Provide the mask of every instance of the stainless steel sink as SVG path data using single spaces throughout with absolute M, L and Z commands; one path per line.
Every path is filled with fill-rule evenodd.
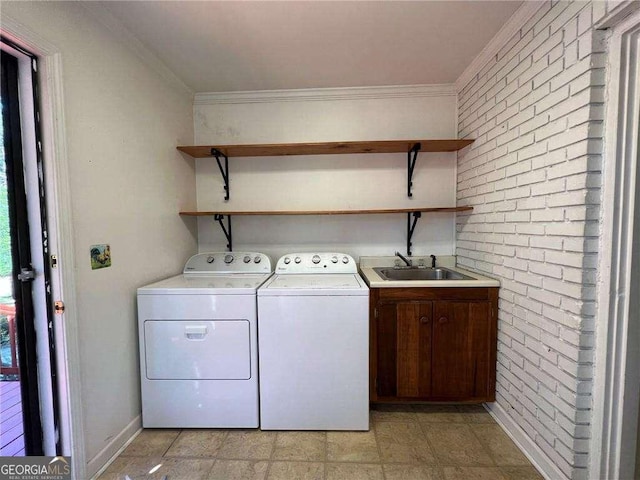
M 474 278 L 445 268 L 408 267 L 379 267 L 372 269 L 376 272 L 385 280 L 394 281 L 413 281 L 436 280 L 475 280 Z

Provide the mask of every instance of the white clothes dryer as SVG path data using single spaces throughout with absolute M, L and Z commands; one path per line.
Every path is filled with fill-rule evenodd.
M 143 428 L 256 428 L 259 424 L 256 291 L 272 274 L 270 258 L 260 253 L 222 253 L 199 253 L 187 261 L 182 274 L 138 289 L 138 318 Z
M 294 253 L 282 257 L 277 263 L 276 274 L 258 290 L 260 373 L 260 395 L 261 429 L 266 430 L 369 430 L 369 289 L 357 272 L 357 266 L 353 258 L 348 255 L 336 253 Z

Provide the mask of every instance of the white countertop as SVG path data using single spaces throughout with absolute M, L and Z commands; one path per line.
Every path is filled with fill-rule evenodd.
M 437 266 L 446 268 L 463 274 L 473 278 L 473 280 L 384 280 L 374 269 L 374 267 L 394 267 L 399 257 L 360 257 L 360 273 L 370 288 L 384 288 L 449 287 L 500 287 L 499 281 L 483 275 L 459 268 L 455 266 L 455 256 L 447 256 L 437 257 Z M 431 266 L 431 261 L 430 257 L 410 257 L 414 265 L 421 265 Z

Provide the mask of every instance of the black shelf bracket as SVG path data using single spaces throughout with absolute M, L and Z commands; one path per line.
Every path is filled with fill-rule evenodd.
M 416 211 L 414 212 L 408 212 L 407 215 L 407 255 L 410 256 L 412 255 L 411 249 L 412 243 L 412 238 L 418 219 L 422 216 L 422 212 Z M 411 217 L 414 217 L 412 223 Z
M 412 197 L 412 179 L 416 161 L 417 159 L 417 155 L 421 148 L 421 143 L 415 143 L 408 153 L 408 157 L 407 170 L 408 178 L 407 189 L 408 197 Z
M 230 197 L 229 177 L 228 160 L 228 156 L 223 153 L 215 148 L 211 148 L 211 154 L 215 157 L 222 176 L 223 177 L 225 194 L 224 200 L 227 201 Z M 224 169 L 221 163 L 220 157 L 224 157 Z
M 227 241 L 227 249 L 232 252 L 232 236 L 231 219 L 231 215 L 226 215 L 227 223 L 226 228 L 223 222 L 225 215 L 219 214 L 214 214 L 214 220 L 217 221 L 223 231 Z

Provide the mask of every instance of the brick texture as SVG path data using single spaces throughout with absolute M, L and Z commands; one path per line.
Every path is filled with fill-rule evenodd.
M 458 156 L 457 204 L 474 206 L 473 213 L 457 216 L 457 253 L 459 265 L 501 279 L 498 346 L 497 402 L 568 479 L 587 478 L 593 360 L 596 266 L 598 245 L 605 53 L 602 33 L 593 29 L 593 6 L 591 2 L 547 2 L 459 93 L 459 136 L 477 140 Z

